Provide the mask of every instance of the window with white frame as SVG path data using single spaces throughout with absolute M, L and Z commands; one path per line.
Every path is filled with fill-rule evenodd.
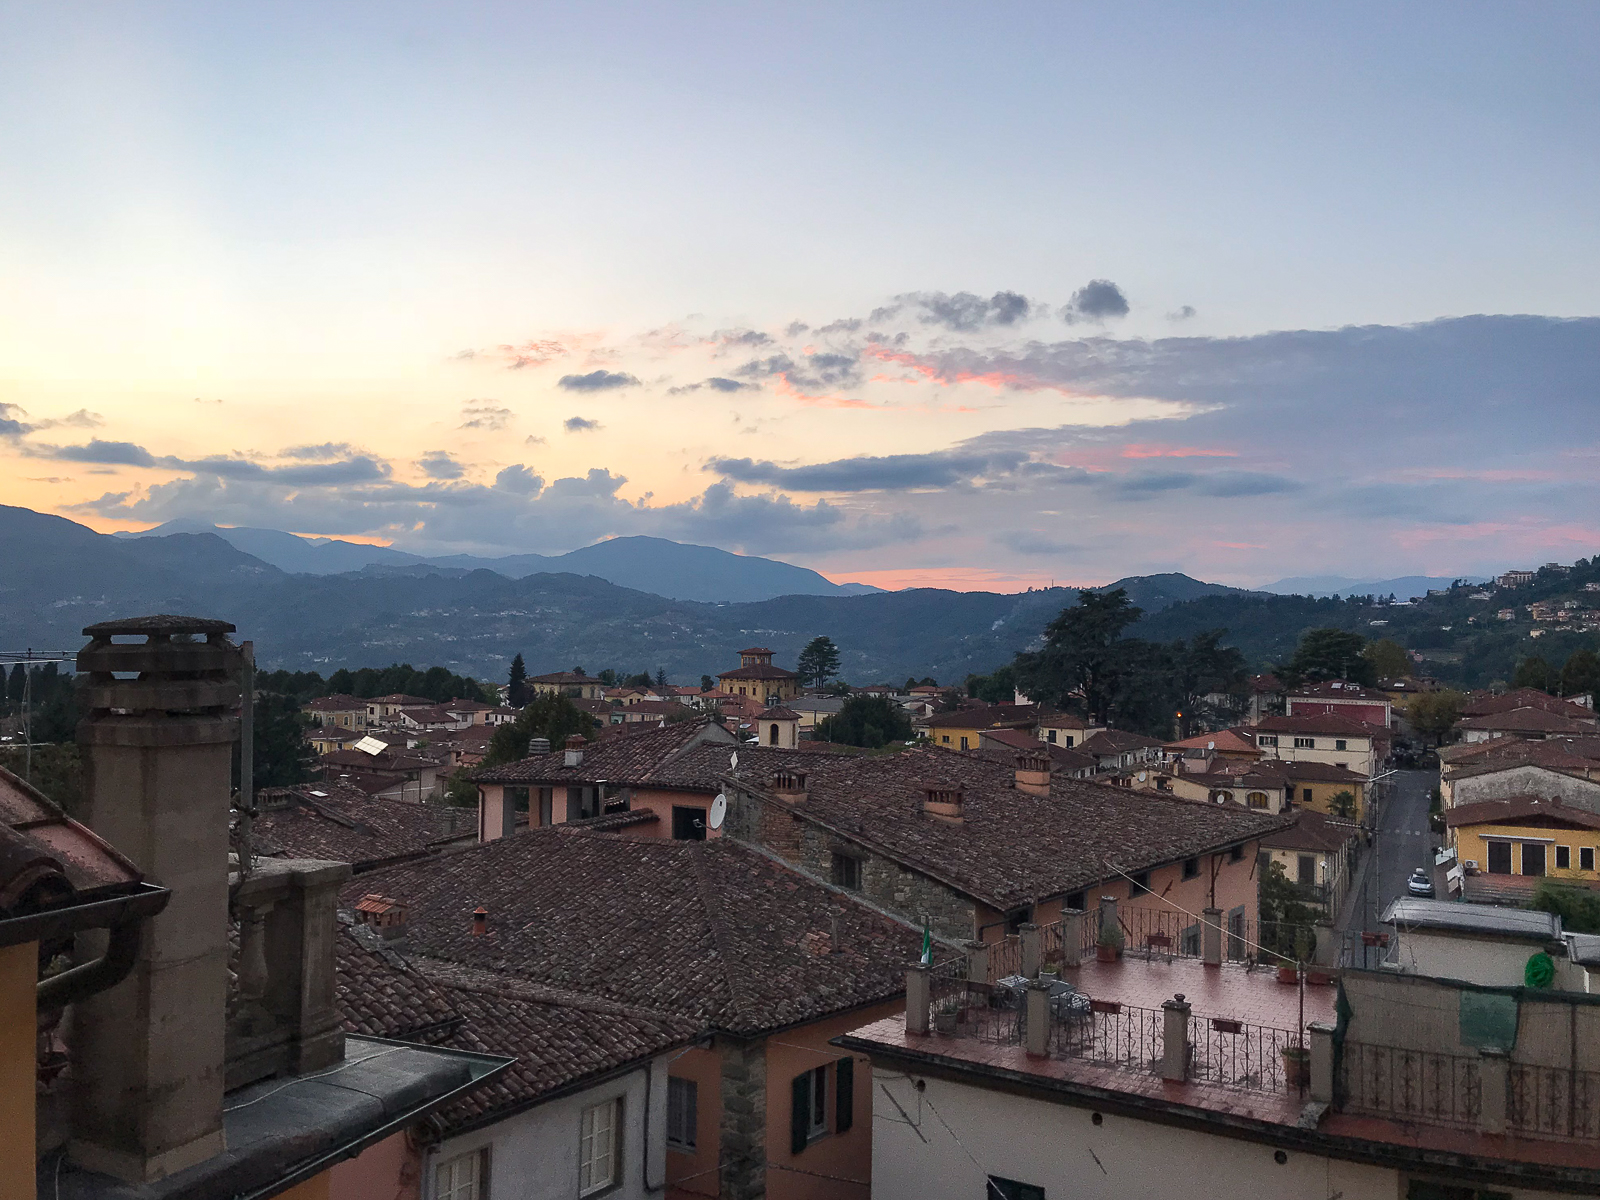
M 1298 749 L 1311 749 L 1315 748 L 1315 742 L 1313 738 L 1307 737 L 1294 737 L 1294 747 Z
M 435 1180 L 435 1200 L 487 1200 L 488 1194 L 487 1184 L 488 1150 L 484 1148 L 453 1157 L 437 1166 Z
M 620 1170 L 620 1152 L 622 1101 L 620 1097 L 584 1109 L 581 1114 L 579 1168 L 579 1197 L 594 1195 L 610 1187 L 618 1181 Z
M 667 1127 L 667 1146 L 672 1149 L 687 1152 L 696 1149 L 697 1123 L 697 1085 L 695 1081 L 677 1077 L 668 1077 Z

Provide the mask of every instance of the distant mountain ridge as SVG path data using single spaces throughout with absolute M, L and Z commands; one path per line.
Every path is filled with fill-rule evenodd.
M 1093 590 L 1104 592 L 1122 588 L 1127 591 L 1130 600 L 1148 614 L 1154 614 L 1176 604 L 1213 596 L 1244 596 L 1256 594 L 1244 589 L 1200 581 L 1181 573 L 1164 573 L 1155 575 L 1126 577 Z
M 140 533 L 115 535 L 127 541 L 169 537 L 175 534 L 210 534 L 278 569 L 295 574 L 329 575 L 360 571 L 418 573 L 437 566 L 454 575 L 484 569 L 514 579 L 547 572 L 592 575 L 615 584 L 675 599 L 714 602 L 751 602 L 787 595 L 856 595 L 882 590 L 860 583 L 837 584 L 812 570 L 775 560 L 646 536 L 618 537 L 560 555 L 521 554 L 490 558 L 463 554 L 430 556 L 330 538 L 310 538 L 271 529 L 218 527 L 179 519 Z
M 1478 576 L 1438 577 L 1414 576 L 1363 580 L 1337 576 L 1287 577 L 1263 586 L 1258 591 L 1282 595 L 1330 596 L 1343 598 L 1372 595 L 1383 597 L 1393 595 L 1402 600 L 1425 595 L 1431 590 L 1448 588 L 1458 579 L 1474 584 L 1487 582 L 1487 578 Z

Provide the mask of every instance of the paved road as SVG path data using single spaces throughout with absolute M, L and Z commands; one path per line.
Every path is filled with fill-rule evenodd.
M 1406 879 L 1416 867 L 1423 866 L 1433 875 L 1433 837 L 1428 828 L 1429 793 L 1438 782 L 1438 770 L 1399 770 L 1389 780 L 1388 796 L 1379 813 L 1379 825 L 1370 861 L 1367 865 L 1360 899 L 1349 910 L 1348 928 L 1355 931 L 1379 929 L 1379 920 L 1390 901 L 1406 893 Z

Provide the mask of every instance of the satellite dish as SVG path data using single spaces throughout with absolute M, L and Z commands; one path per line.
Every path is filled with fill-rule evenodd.
M 1138 779 L 1140 782 L 1144 782 L 1147 776 L 1147 772 L 1142 771 L 1138 773 Z
M 720 793 L 714 799 L 709 811 L 708 825 L 713 829 L 719 829 L 722 825 L 726 816 L 727 802 L 725 795 Z
M 730 761 L 730 770 L 738 768 L 738 755 L 736 750 L 731 754 Z

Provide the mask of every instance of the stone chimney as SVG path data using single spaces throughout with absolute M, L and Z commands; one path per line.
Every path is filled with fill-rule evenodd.
M 568 767 L 575 767 L 582 764 L 586 740 L 582 735 L 573 734 L 566 737 L 564 755 L 564 764 Z
M 405 905 L 391 897 L 373 893 L 365 896 L 355 905 L 355 919 L 359 923 L 368 925 L 377 931 L 384 940 L 392 942 L 402 941 L 406 937 L 408 910 Z
M 480 904 L 473 912 L 472 931 L 473 936 L 485 936 L 488 931 L 488 909 Z
M 945 784 L 926 784 L 923 788 L 923 812 L 934 819 L 957 825 L 964 824 L 964 791 L 959 785 Z
M 1049 796 L 1054 763 L 1047 750 L 1026 750 L 1017 755 L 1015 761 L 1015 786 L 1017 790 L 1036 796 Z
M 86 823 L 136 864 L 148 880 L 173 892 L 167 910 L 147 924 L 133 970 L 122 983 L 75 1006 L 72 1046 L 75 1089 L 71 1155 L 83 1166 L 137 1184 L 178 1172 L 223 1151 L 222 1111 L 225 1071 L 228 976 L 228 866 L 232 747 L 240 735 L 237 717 L 239 651 L 227 638 L 233 624 L 179 616 L 153 616 L 92 625 L 83 631 L 92 640 L 77 657 L 84 717 L 77 730 L 85 767 Z
M 770 786 L 770 791 L 775 798 L 791 806 L 803 804 L 807 797 L 807 778 L 805 772 L 790 770 L 777 772 L 773 777 Z

